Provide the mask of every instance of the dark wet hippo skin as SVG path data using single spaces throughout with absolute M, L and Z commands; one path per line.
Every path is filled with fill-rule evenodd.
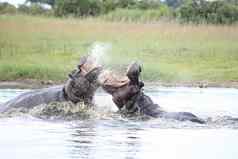
M 119 110 L 124 109 L 127 113 L 131 113 L 132 114 L 138 112 L 142 114 L 157 118 L 161 118 L 172 119 L 182 121 L 190 121 L 198 123 L 205 123 L 205 121 L 199 118 L 193 114 L 188 112 L 167 112 L 162 109 L 159 105 L 154 103 L 149 96 L 146 95 L 143 91 L 143 89 L 144 83 L 139 80 L 139 78 L 141 71 L 141 67 L 138 63 L 134 63 L 129 66 L 129 67 L 126 74 L 129 80 L 130 81 L 126 84 L 122 86 L 117 88 L 113 88 L 113 86 L 105 83 L 101 83 L 103 89 L 107 92 L 112 95 L 113 99 L 114 104 L 115 103 Z
M 130 113 L 134 113 L 134 112 L 138 111 L 143 114 L 156 118 L 161 118 L 172 119 L 182 121 L 189 121 L 196 122 L 202 124 L 206 122 L 204 120 L 199 118 L 193 114 L 188 112 L 167 112 L 162 109 L 159 105 L 154 103 L 149 96 L 145 95 L 143 91 L 141 91 L 134 97 L 135 98 L 130 100 L 135 101 L 131 103 L 129 101 L 126 105 L 126 109 L 128 109 Z
M 29 109 L 41 104 L 47 104 L 53 102 L 59 102 L 70 101 L 74 103 L 83 102 L 88 105 L 92 105 L 93 103 L 93 97 L 97 88 L 99 87 L 99 85 L 97 81 L 97 78 L 101 71 L 101 67 L 96 67 L 92 69 L 91 68 L 89 72 L 84 71 L 84 73 L 82 73 L 83 66 L 86 61 L 83 57 L 83 59 L 78 67 L 78 69 L 74 70 L 70 75 L 69 73 L 69 78 L 66 83 L 65 85 L 54 86 L 52 87 L 34 90 L 29 92 L 24 93 L 14 98 L 7 102 L 2 104 L 0 107 L 0 112 L 3 112 L 7 111 L 12 108 L 19 108 L 23 107 Z
M 18 108 L 23 107 L 28 108 L 32 108 L 35 106 L 45 103 L 49 103 L 54 101 L 58 101 L 61 102 L 66 101 L 66 99 L 63 90 L 64 86 L 62 84 L 61 86 L 57 86 L 43 89 L 36 90 L 24 93 L 18 96 L 7 102 L 2 104 L 2 106 L 0 106 L 0 112 L 4 112 L 12 108 Z

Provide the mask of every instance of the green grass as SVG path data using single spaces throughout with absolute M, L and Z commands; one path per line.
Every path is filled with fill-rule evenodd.
M 4 15 L 0 15 L 0 80 L 33 79 L 42 80 L 64 80 L 66 76 L 77 64 L 81 56 L 87 53 L 92 45 L 96 42 L 100 42 L 110 44 L 111 48 L 105 57 L 105 61 L 108 67 L 119 70 L 124 69 L 132 60 L 137 60 L 143 63 L 143 79 L 149 81 L 155 81 L 159 80 L 164 82 L 209 81 L 223 82 L 228 81 L 238 81 L 238 26 L 190 25 L 183 25 L 171 22 L 142 23 L 118 22 L 111 22 L 105 21 L 100 18 L 96 19 L 64 19 L 40 17 L 34 17 L 18 15 L 14 16 Z

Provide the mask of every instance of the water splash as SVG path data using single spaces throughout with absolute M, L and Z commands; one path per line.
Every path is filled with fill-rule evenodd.
M 85 105 L 84 103 L 73 104 L 72 102 L 54 102 L 47 104 L 43 104 L 36 106 L 32 109 L 28 109 L 23 107 L 19 108 L 13 108 L 4 113 L 0 114 L 0 118 L 13 117 L 22 116 L 26 116 L 30 115 L 30 116 L 42 119 L 51 120 L 64 120 L 68 121 L 73 120 L 82 120 L 97 119 L 101 119 L 110 118 L 114 115 L 111 110 L 107 107 L 101 107 L 99 108 L 92 106 Z
M 109 43 L 98 42 L 94 42 L 90 48 L 89 55 L 90 58 L 89 59 L 91 62 L 92 63 L 97 66 L 107 66 L 108 63 L 110 63 L 110 57 L 108 53 L 109 53 L 112 47 L 113 46 Z M 108 68 L 104 68 L 100 75 L 99 74 L 98 80 L 101 84 L 106 80 L 105 78 L 112 75 L 112 71 L 107 67 Z
M 148 126 L 149 127 L 157 128 L 162 129 L 172 129 L 170 128 L 179 129 L 216 129 L 225 128 L 234 129 L 238 129 L 238 119 L 230 116 L 218 116 L 213 118 L 209 118 L 205 119 L 206 123 L 202 124 L 195 123 L 188 121 L 183 122 L 171 119 L 157 118 L 156 119 L 138 114 L 123 114 L 123 112 L 116 112 L 111 110 L 110 107 L 90 107 L 82 103 L 76 104 L 69 102 L 63 102 L 61 103 L 55 102 L 48 104 L 44 104 L 37 106 L 32 109 L 20 108 L 13 108 L 7 112 L 0 114 L 0 119 L 6 118 L 19 117 L 23 117 L 30 118 L 32 117 L 40 119 L 58 121 L 56 120 L 71 121 L 77 121 L 100 120 L 104 120 L 123 121 L 130 122 L 128 123 L 135 122 L 145 124 L 144 127 Z
M 90 58 L 98 65 L 104 65 L 102 64 L 109 60 L 108 54 L 111 49 L 111 44 L 109 43 L 98 42 L 94 42 L 90 48 L 89 53 Z

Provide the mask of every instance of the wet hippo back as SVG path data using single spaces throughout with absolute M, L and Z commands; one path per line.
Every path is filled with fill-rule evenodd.
M 17 108 L 21 107 L 28 108 L 28 109 L 41 104 L 43 103 L 48 104 L 48 103 L 57 101 L 58 102 L 66 101 L 63 90 L 63 85 L 59 85 L 61 86 L 57 86 L 41 89 L 35 90 L 28 92 L 22 94 L 3 104 L 2 105 L 0 108 L 0 112 L 4 112 L 11 108 Z
M 193 114 L 189 112 L 165 112 L 159 116 L 167 119 L 172 119 L 182 121 L 189 121 L 198 123 L 203 124 L 206 122 L 204 120 L 199 118 Z
M 176 120 L 183 121 L 189 121 L 198 123 L 202 124 L 206 122 L 204 120 L 199 118 L 195 115 L 189 112 L 167 112 L 162 109 L 159 105 L 154 103 L 149 96 L 146 95 L 142 92 L 141 92 L 134 98 L 135 102 L 131 105 L 130 109 L 138 110 L 143 114 L 153 117 L 158 118 L 163 118 Z M 134 108 L 137 107 L 137 109 Z

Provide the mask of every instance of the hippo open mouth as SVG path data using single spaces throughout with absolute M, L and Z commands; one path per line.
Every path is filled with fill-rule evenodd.
M 99 87 L 98 78 L 98 77 L 102 70 L 102 67 L 96 63 L 92 57 L 88 56 L 81 58 L 81 59 L 79 64 L 77 70 L 75 70 L 71 73 L 69 75 L 69 79 L 66 84 L 64 88 L 65 94 L 66 94 L 66 98 L 69 98 L 69 100 L 75 103 L 77 103 L 82 100 L 87 103 L 91 103 L 91 101 L 97 88 Z
M 143 84 L 139 81 L 139 77 L 141 72 L 141 66 L 137 63 L 132 63 L 128 68 L 125 75 L 120 76 L 115 74 L 115 73 L 109 71 L 105 71 L 99 75 L 99 81 L 104 90 L 109 93 L 112 94 L 118 90 L 119 89 L 131 84 L 140 86 Z
M 1 107 L 0 112 L 5 112 L 12 108 L 25 108 L 29 109 L 41 104 L 48 104 L 52 102 L 59 102 L 70 101 L 74 103 L 84 102 L 84 103 L 89 105 L 93 105 L 93 98 L 96 90 L 99 86 L 97 79 L 102 69 L 101 65 L 96 64 L 91 57 L 82 57 L 76 70 L 69 74 L 69 78 L 64 85 L 55 86 L 47 88 L 39 89 L 24 93 L 5 103 Z
M 105 91 L 112 95 L 113 101 L 118 108 L 119 110 L 123 110 L 128 113 L 133 114 L 137 112 L 141 113 L 141 114 L 149 116 L 158 118 L 158 117 L 178 120 L 182 121 L 186 121 L 186 120 L 203 124 L 205 121 L 199 118 L 193 114 L 188 112 L 167 112 L 162 109 L 159 105 L 154 103 L 149 96 L 146 95 L 143 90 L 144 83 L 139 79 L 141 71 L 141 66 L 137 63 L 132 63 L 128 68 L 127 72 L 125 77 L 119 76 L 119 77 L 114 74 L 111 72 L 100 75 L 99 80 L 102 87 Z

